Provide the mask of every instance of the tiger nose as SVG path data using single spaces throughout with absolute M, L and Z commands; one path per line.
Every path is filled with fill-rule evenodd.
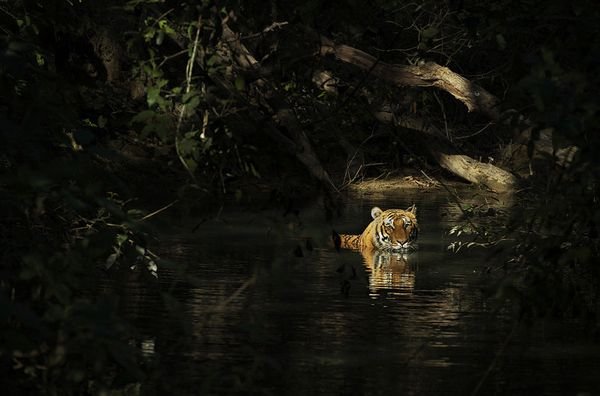
M 405 241 L 407 242 L 397 242 L 397 244 L 396 249 L 400 250 L 404 250 L 409 248 L 410 246 L 410 241 Z

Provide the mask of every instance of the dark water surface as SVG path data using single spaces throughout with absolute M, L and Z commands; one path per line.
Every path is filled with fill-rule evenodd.
M 600 394 L 600 346 L 589 340 L 575 324 L 548 321 L 515 326 L 510 307 L 500 307 L 485 293 L 489 277 L 481 274 L 501 258 L 482 248 L 450 252 L 448 230 L 457 224 L 460 213 L 445 192 L 415 192 L 399 196 L 374 194 L 355 198 L 339 218 L 328 224 L 319 206 L 284 216 L 281 212 L 237 213 L 224 211 L 218 218 L 205 221 L 192 231 L 201 219 L 192 219 L 162 234 L 158 253 L 172 264 L 159 267 L 159 281 L 153 284 L 134 279 L 104 286 L 120 294 L 124 315 L 142 329 L 139 344 L 161 378 L 155 390 L 157 394 L 189 394 L 390 395 L 501 395 L 538 394 L 571 395 Z M 405 257 L 377 257 L 370 261 L 351 251 L 336 252 L 327 242 L 332 228 L 340 232 L 360 232 L 368 224 L 371 206 L 405 208 L 416 202 L 421 230 L 419 250 Z M 468 202 L 480 203 L 486 200 L 470 190 L 458 194 Z M 506 212 L 500 199 L 498 213 Z

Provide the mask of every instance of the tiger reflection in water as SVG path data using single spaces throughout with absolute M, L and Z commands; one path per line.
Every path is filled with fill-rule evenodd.
M 365 265 L 370 272 L 369 281 L 369 290 L 373 293 L 383 289 L 393 290 L 401 292 L 412 292 L 415 281 L 415 275 L 410 266 L 407 255 L 403 253 L 384 251 L 376 251 L 369 254 L 361 251 Z
M 393 289 L 412 290 L 414 283 L 414 274 L 410 268 L 407 257 L 408 253 L 417 249 L 417 241 L 419 229 L 416 214 L 417 210 L 415 205 L 405 210 L 389 209 L 384 211 L 377 207 L 373 207 L 371 211 L 372 220 L 361 235 L 339 234 L 334 234 L 334 243 L 337 248 L 350 249 L 360 251 L 364 259 L 365 265 L 371 273 L 369 283 L 371 292 L 381 289 Z

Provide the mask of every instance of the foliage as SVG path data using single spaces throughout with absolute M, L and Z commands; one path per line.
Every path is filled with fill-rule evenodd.
M 281 182 L 271 191 L 285 203 L 307 192 L 307 177 L 272 133 L 274 128 L 287 139 L 291 133 L 277 124 L 277 107 L 290 108 L 328 169 L 342 172 L 359 147 L 365 151 L 358 168 L 375 175 L 404 165 L 404 158 L 423 155 L 412 134 L 386 130 L 373 121 L 372 107 L 388 105 L 397 116 L 416 116 L 439 127 L 458 147 L 487 156 L 510 142 L 516 129 L 532 128 L 534 141 L 540 130 L 552 129 L 554 149 L 571 144 L 579 149 L 570 167 L 560 167 L 551 159 L 534 180 L 529 194 L 507 230 L 518 242 L 511 268 L 512 279 L 501 290 L 535 304 L 526 309 L 594 312 L 598 304 L 598 184 L 598 64 L 600 44 L 593 39 L 600 11 L 592 0 L 560 1 L 377 1 L 366 7 L 364 1 L 302 1 L 240 2 L 141 0 L 99 2 L 58 0 L 45 1 L 17 0 L 0 4 L 0 165 L 2 276 L 0 284 L 1 333 L 0 363 L 15 376 L 3 376 L 7 386 L 56 394 L 82 393 L 113 387 L 141 379 L 137 353 L 126 344 L 134 330 L 117 318 L 117 301 L 96 294 L 89 278 L 98 268 L 139 263 L 150 273 L 156 273 L 155 257 L 144 246 L 143 212 L 129 208 L 135 194 L 121 186 L 144 183 L 103 167 L 114 159 L 101 150 L 133 139 L 144 149 L 164 148 L 168 154 L 161 169 L 147 169 L 150 180 L 166 170 L 184 169 L 192 186 L 206 197 L 221 197 L 231 191 L 242 197 L 235 181 L 273 177 Z M 387 63 L 414 64 L 432 60 L 447 66 L 503 97 L 507 122 L 491 126 L 445 94 L 433 90 L 393 89 L 334 61 L 315 57 L 311 39 L 317 33 L 364 50 Z M 241 41 L 260 62 L 260 70 L 245 71 L 236 64 L 223 34 L 224 22 L 241 35 Z M 453 233 L 475 232 L 478 237 L 456 247 L 493 244 L 504 236 L 476 229 L 489 211 L 486 207 L 463 208 L 470 225 Z M 335 94 L 314 83 L 314 76 L 324 70 L 334 77 Z
M 178 158 L 193 179 L 202 178 L 225 189 L 226 178 L 246 174 L 259 177 L 252 156 L 257 149 L 239 131 L 239 110 L 230 94 L 245 90 L 242 76 L 232 74 L 231 62 L 223 52 L 225 48 L 221 35 L 221 21 L 226 10 L 207 5 L 201 8 L 200 16 L 192 5 L 186 5 L 177 12 L 158 10 L 147 4 L 138 4 L 134 7 L 146 15 L 143 26 L 129 39 L 128 46 L 141 47 L 140 60 L 133 68 L 133 74 L 145 80 L 147 109 L 140 111 L 132 120 L 132 126 L 140 125 L 141 137 L 156 136 L 165 144 L 174 144 Z
M 134 332 L 117 314 L 117 301 L 110 296 L 96 296 L 95 288 L 100 269 L 119 262 L 129 266 L 140 256 L 134 247 L 144 245 L 142 230 L 135 220 L 134 212 L 124 212 L 125 205 L 113 196 L 103 197 L 98 185 L 82 183 L 82 174 L 58 166 L 53 172 L 47 172 L 42 176 L 39 172 L 22 169 L 15 175 L 4 174 L 1 181 L 3 223 L 1 229 L 3 243 L 2 278 L 0 285 L 0 308 L 3 333 L 0 349 L 0 361 L 4 371 L 11 367 L 15 375 L 4 377 L 5 386 L 52 394 L 78 393 L 87 389 L 98 391 L 142 379 L 142 373 L 138 366 L 138 353 L 128 343 Z
M 576 146 L 579 150 L 568 167 L 550 165 L 537 181 L 528 203 L 534 210 L 517 220 L 515 227 L 521 242 L 517 246 L 515 266 L 522 274 L 520 280 L 527 287 L 518 291 L 534 302 L 533 309 L 542 313 L 582 315 L 597 323 L 600 312 L 600 291 L 597 286 L 600 273 L 598 269 L 599 244 L 597 225 L 600 219 L 597 177 L 600 171 L 596 155 L 600 142 L 598 133 L 599 109 L 596 93 L 600 80 L 597 73 L 589 73 L 596 68 L 600 45 L 597 41 L 589 40 L 590 34 L 600 19 L 600 9 L 591 2 L 582 1 L 569 4 L 554 1 L 537 16 L 537 21 L 558 20 L 568 21 L 575 17 L 578 22 L 552 25 L 539 23 L 544 35 L 544 41 L 539 49 L 527 55 L 529 70 L 514 87 L 514 97 L 527 97 L 532 104 L 529 111 L 534 131 L 550 127 L 553 131 L 553 145 L 555 150 L 566 145 Z
M 2 255 L 0 262 L 0 320 L 1 324 L 0 363 L 3 387 L 19 393 L 66 394 L 98 393 L 143 379 L 138 351 L 128 344 L 135 331 L 117 315 L 118 303 L 114 297 L 97 294 L 97 276 L 109 265 L 129 267 L 139 259 L 152 269 L 155 265 L 145 249 L 141 255 L 145 231 L 139 221 L 139 212 L 126 210 L 130 203 L 121 200 L 105 186 L 113 180 L 81 152 L 81 145 L 90 144 L 106 127 L 116 125 L 110 110 L 116 103 L 104 87 L 95 87 L 77 73 L 69 75 L 65 69 L 77 65 L 63 63 L 60 46 L 51 40 L 63 37 L 74 45 L 78 38 L 89 26 L 86 12 L 94 9 L 59 1 L 42 3 L 17 0 L 9 10 L 2 4 L 2 30 L 8 34 L 1 39 L 0 96 L 0 140 L 2 165 L 0 169 L 0 235 Z
M 477 204 L 471 204 L 465 207 L 460 202 L 460 198 L 455 197 L 456 203 L 459 207 L 462 214 L 458 220 L 458 224 L 450 228 L 448 235 L 456 239 L 449 244 L 447 249 L 457 253 L 464 248 L 472 248 L 476 247 L 489 248 L 493 247 L 507 241 L 514 241 L 505 231 L 503 226 L 506 222 L 507 215 L 505 210 L 498 208 L 498 203 L 490 196 L 485 203 Z

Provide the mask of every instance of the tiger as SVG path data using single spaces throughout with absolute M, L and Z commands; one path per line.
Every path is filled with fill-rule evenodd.
M 343 234 L 338 234 L 334 232 L 334 243 L 337 248 L 351 249 L 363 252 L 381 251 L 408 252 L 417 248 L 417 241 L 419 230 L 418 224 L 416 216 L 417 210 L 414 204 L 406 210 L 394 209 L 389 209 L 384 211 L 378 207 L 372 207 L 371 212 L 372 220 L 361 235 Z

